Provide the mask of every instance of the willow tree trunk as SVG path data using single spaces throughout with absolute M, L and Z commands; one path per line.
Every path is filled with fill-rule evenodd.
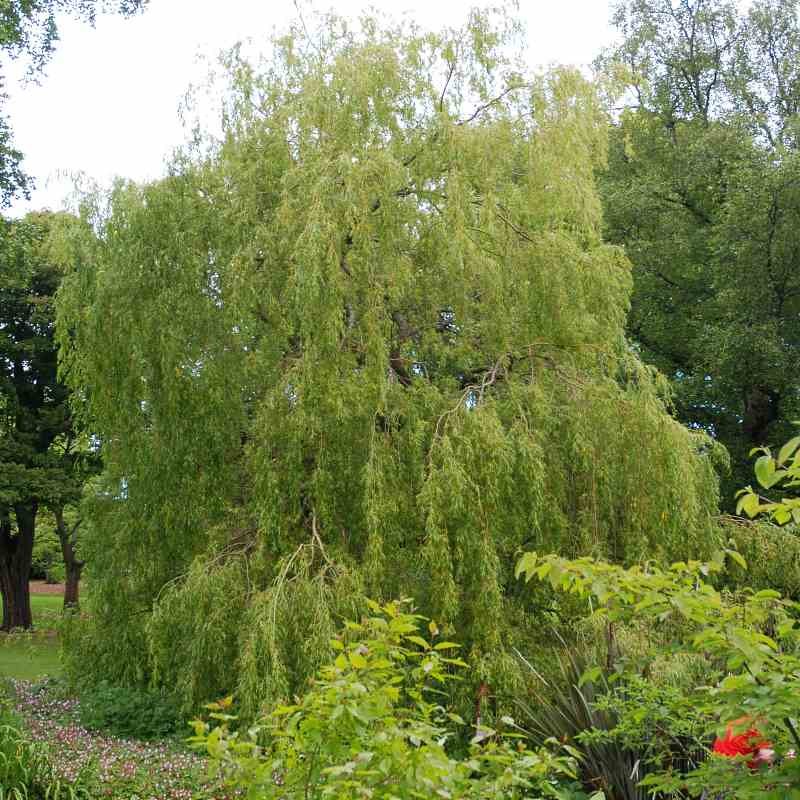
M 32 616 L 30 602 L 29 583 L 35 528 L 37 505 L 33 504 L 14 506 L 17 525 L 17 533 L 12 535 L 10 515 L 7 511 L 0 520 L 0 593 L 2 595 L 3 615 L 1 630 L 7 631 L 16 628 L 28 629 L 32 627 Z
M 77 558 L 75 550 L 75 536 L 82 521 L 78 520 L 70 531 L 64 521 L 62 509 L 58 509 L 53 512 L 56 520 L 56 529 L 59 537 L 65 570 L 64 610 L 71 608 L 77 609 L 79 605 L 79 584 L 84 562 Z

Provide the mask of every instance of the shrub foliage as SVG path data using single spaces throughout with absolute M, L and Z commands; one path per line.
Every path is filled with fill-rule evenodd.
M 228 732 L 230 698 L 210 706 L 216 726 L 197 720 L 195 743 L 204 747 L 233 784 L 254 796 L 287 800 L 350 800 L 357 798 L 400 800 L 423 797 L 449 797 L 475 800 L 557 798 L 568 800 L 587 797 L 575 787 L 575 764 L 568 748 L 560 754 L 544 748 L 530 751 L 520 739 L 504 738 L 489 728 L 478 726 L 467 753 L 460 759 L 449 754 L 465 722 L 441 705 L 444 685 L 455 678 L 454 671 L 467 666 L 455 656 L 459 645 L 439 639 L 437 625 L 429 623 L 430 637 L 422 637 L 424 618 L 410 612 L 407 603 L 370 604 L 372 615 L 359 623 L 348 623 L 344 632 L 333 641 L 336 659 L 321 669 L 308 690 L 294 705 L 276 705 L 244 738 Z M 514 729 L 513 719 L 503 722 Z

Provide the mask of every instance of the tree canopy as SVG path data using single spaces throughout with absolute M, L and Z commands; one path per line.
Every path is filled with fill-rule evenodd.
M 45 505 L 59 516 L 66 504 L 75 504 L 80 497 L 86 463 L 70 409 L 67 386 L 57 377 L 58 357 L 54 336 L 55 320 L 54 298 L 61 276 L 60 269 L 48 255 L 48 240 L 53 228 L 62 223 L 63 217 L 46 214 L 30 214 L 25 219 L 3 223 L 0 234 L 4 270 L 0 279 L 0 589 L 3 605 L 3 629 L 31 626 L 28 584 L 37 513 Z
M 800 244 L 797 135 L 800 92 L 800 24 L 795 0 L 759 0 L 743 15 L 731 1 L 709 0 L 676 3 L 669 0 L 626 0 L 617 4 L 615 22 L 624 38 L 620 47 L 607 55 L 606 65 L 626 65 L 632 88 L 627 106 L 612 129 L 609 164 L 601 179 L 607 239 L 623 245 L 634 266 L 634 293 L 628 329 L 644 358 L 671 378 L 679 417 L 686 424 L 707 430 L 729 449 L 734 469 L 722 487 L 724 504 L 732 510 L 734 489 L 747 482 L 749 449 L 787 438 L 800 409 L 796 364 L 800 361 L 800 274 L 796 265 Z
M 24 57 L 29 60 L 32 72 L 41 70 L 53 54 L 58 37 L 58 15 L 66 15 L 94 24 L 97 13 L 116 12 L 127 16 L 136 13 L 146 5 L 149 0 L 5 0 L 0 7 L 0 49 L 4 56 L 12 58 Z
M 713 547 L 717 494 L 712 441 L 681 427 L 664 408 L 666 385 L 626 344 L 624 327 L 631 289 L 630 266 L 619 248 L 603 243 L 594 174 L 606 157 L 607 117 L 592 85 L 570 69 L 530 76 L 509 54 L 517 28 L 503 17 L 475 12 L 464 27 L 434 35 L 368 18 L 353 26 L 331 16 L 322 38 L 311 43 L 296 30 L 273 42 L 273 58 L 254 66 L 233 50 L 226 62 L 230 81 L 221 140 L 203 137 L 174 160 L 167 178 L 144 186 L 120 182 L 109 196 L 86 200 L 87 226 L 71 228 L 59 247 L 69 270 L 58 296 L 63 369 L 87 426 L 101 441 L 106 487 L 92 500 L 94 525 L 86 541 L 93 589 L 91 619 L 67 637 L 71 661 L 112 680 L 149 680 L 177 687 L 188 705 L 234 687 L 251 715 L 265 697 L 286 694 L 317 666 L 340 614 L 357 609 L 362 597 L 414 596 L 445 630 L 458 627 L 482 679 L 510 680 L 505 646 L 536 635 L 535 603 L 513 580 L 514 555 L 522 546 L 601 555 L 626 563 L 649 556 L 681 557 Z

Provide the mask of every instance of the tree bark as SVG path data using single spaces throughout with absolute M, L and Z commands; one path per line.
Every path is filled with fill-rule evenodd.
M 75 537 L 81 521 L 76 522 L 72 529 L 68 529 L 63 517 L 63 509 L 54 509 L 57 533 L 59 537 L 65 569 L 65 575 L 64 610 L 79 609 L 79 585 L 84 562 L 78 559 L 75 552 Z
M 35 503 L 13 506 L 17 524 L 16 534 L 12 535 L 10 510 L 6 509 L 0 518 L 0 592 L 2 596 L 3 614 L 1 630 L 8 631 L 17 628 L 28 629 L 32 628 L 32 616 L 30 602 L 29 583 L 36 518 L 38 507 Z
M 778 418 L 780 397 L 777 392 L 763 386 L 755 386 L 746 390 L 744 394 L 744 412 L 742 426 L 749 442 L 755 446 L 767 445 L 767 432 L 769 425 Z

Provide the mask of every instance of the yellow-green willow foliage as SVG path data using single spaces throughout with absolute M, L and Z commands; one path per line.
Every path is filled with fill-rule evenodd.
M 745 557 L 747 570 L 733 569 L 728 577 L 733 588 L 745 586 L 755 589 L 772 589 L 793 600 L 800 600 L 800 529 L 791 526 L 781 527 L 764 520 L 752 521 L 734 517 L 722 517 L 722 531 L 727 540 Z
M 605 156 L 606 121 L 593 87 L 574 70 L 527 77 L 506 55 L 515 31 L 488 14 L 473 13 L 463 29 L 434 36 L 365 20 L 354 29 L 332 18 L 314 43 L 294 34 L 273 42 L 273 60 L 258 68 L 231 54 L 222 139 L 202 139 L 174 160 L 169 177 L 149 185 L 122 184 L 87 210 L 91 222 L 59 243 L 72 268 L 59 295 L 64 374 L 83 401 L 81 412 L 102 443 L 108 492 L 98 500 L 87 550 L 93 609 L 78 639 L 110 678 L 138 673 L 180 690 L 189 704 L 217 690 L 237 690 L 252 713 L 262 698 L 295 690 L 317 664 L 341 613 L 352 615 L 363 597 L 412 596 L 445 630 L 456 629 L 481 677 L 495 685 L 510 678 L 507 645 L 524 642 L 538 624 L 529 592 L 518 592 L 511 574 L 520 547 L 621 560 L 697 555 L 712 547 L 717 496 L 707 440 L 680 427 L 664 409 L 662 384 L 628 349 L 622 332 L 631 287 L 628 263 L 618 249 L 604 244 L 592 172 Z M 216 634 L 229 669 L 212 653 Z

